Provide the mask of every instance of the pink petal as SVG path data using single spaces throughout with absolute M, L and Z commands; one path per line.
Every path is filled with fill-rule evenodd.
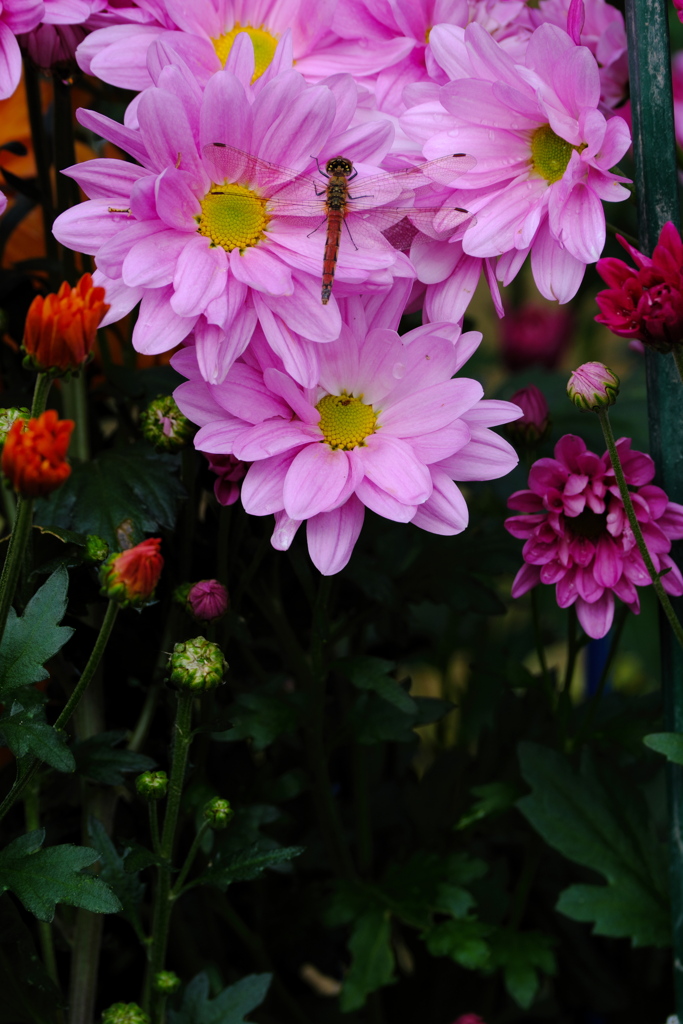
M 426 531 L 443 536 L 449 536 L 459 534 L 467 527 L 469 519 L 467 504 L 458 487 L 443 471 L 432 468 L 433 489 L 432 493 L 425 503 L 418 508 L 412 523 Z
M 286 477 L 296 453 L 284 453 L 254 463 L 248 471 L 242 483 L 241 494 L 242 503 L 247 513 L 255 515 L 265 515 L 281 511 L 284 505 L 283 490 Z
M 361 464 L 366 476 L 375 483 L 378 487 L 405 504 L 420 504 L 428 498 L 432 490 L 432 480 L 428 469 L 417 459 L 408 443 L 398 438 L 379 433 L 370 435 L 366 440 L 365 446 L 355 449 L 355 453 Z
M 364 516 L 364 506 L 354 495 L 342 506 L 332 511 L 320 513 L 309 520 L 307 524 L 307 539 L 309 554 L 314 564 L 323 575 L 333 575 L 340 571 L 348 563 L 362 527 Z
M 350 471 L 347 453 L 341 450 L 333 450 L 326 443 L 308 444 L 298 453 L 291 466 L 284 486 L 284 504 L 287 514 L 296 519 L 307 519 L 331 508 L 342 491 Z
M 368 479 L 364 477 L 355 489 L 356 496 L 367 507 L 379 515 L 393 521 L 406 523 L 412 520 L 417 510 L 417 506 L 402 503 L 379 488 Z
M 136 351 L 149 355 L 168 351 L 183 341 L 194 327 L 197 317 L 180 317 L 173 310 L 170 302 L 173 293 L 172 286 L 144 291 L 139 314 L 133 332 L 133 345 Z
M 606 590 L 598 601 L 589 604 L 579 597 L 576 604 L 577 615 L 579 622 L 587 635 L 594 639 L 599 639 L 607 634 L 612 624 L 614 613 L 614 596 L 610 590 Z
M 320 441 L 320 430 L 296 421 L 286 421 L 276 417 L 256 424 L 248 428 L 241 437 L 234 450 L 235 456 L 241 460 L 249 462 L 266 458 L 294 448 L 306 445 L 315 449 L 316 445 L 311 445 L 310 441 Z M 294 516 L 294 518 L 307 518 L 304 516 Z

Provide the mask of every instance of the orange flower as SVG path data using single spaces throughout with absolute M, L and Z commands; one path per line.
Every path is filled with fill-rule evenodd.
M 152 599 L 154 590 L 158 582 L 164 564 L 164 560 L 159 550 L 162 541 L 158 538 L 150 538 L 125 551 L 111 556 L 104 562 L 100 570 L 100 579 L 103 593 L 110 598 L 116 599 L 122 606 L 140 607 Z
M 2 452 L 2 471 L 20 496 L 30 498 L 48 495 L 62 484 L 70 476 L 71 468 L 66 459 L 71 433 L 75 425 L 72 420 L 59 420 L 55 410 L 48 410 L 36 419 L 17 419 L 8 432 Z
M 80 368 L 89 356 L 94 343 L 98 326 L 110 306 L 104 302 L 105 290 L 101 287 L 94 287 L 91 274 L 85 273 L 73 289 L 64 281 L 57 294 L 51 293 L 44 298 L 38 295 L 33 301 L 28 311 L 24 332 L 23 347 L 36 369 L 64 372 Z

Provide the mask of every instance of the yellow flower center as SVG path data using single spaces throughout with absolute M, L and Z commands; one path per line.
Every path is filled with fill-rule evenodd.
M 320 414 L 320 426 L 326 442 L 334 449 L 350 450 L 363 444 L 366 437 L 374 432 L 377 418 L 372 406 L 364 404 L 360 398 L 348 395 L 344 392 L 340 395 L 326 395 L 317 403 L 316 408 Z
M 572 145 L 557 135 L 549 125 L 543 125 L 533 132 L 531 140 L 532 159 L 534 170 L 550 184 L 557 182 L 562 178 L 574 150 L 580 151 L 585 147 L 585 143 L 578 147 Z
M 225 182 L 223 185 L 214 185 L 200 202 L 202 213 L 197 219 L 199 233 L 211 239 L 213 245 L 223 247 L 227 252 L 236 248 L 242 250 L 255 245 L 265 237 L 265 232 L 269 219 L 266 209 L 266 201 L 255 192 L 245 186 Z
M 255 67 L 252 82 L 259 78 L 269 66 L 273 58 L 279 40 L 262 27 L 242 26 L 237 22 L 231 31 L 222 34 L 218 37 L 211 39 L 217 56 L 224 67 L 236 37 L 241 32 L 246 32 L 251 39 L 254 47 Z

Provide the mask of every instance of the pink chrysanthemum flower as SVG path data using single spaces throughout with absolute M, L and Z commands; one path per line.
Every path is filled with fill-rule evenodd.
M 173 365 L 192 380 L 176 389 L 175 397 L 184 414 L 202 426 L 194 441 L 199 450 L 231 454 L 252 464 L 242 484 L 241 501 L 249 514 L 277 516 L 272 545 L 281 550 L 288 548 L 299 526 L 306 520 L 308 549 L 315 566 L 326 576 L 340 571 L 348 561 L 363 524 L 365 506 L 391 520 L 411 523 L 442 536 L 460 533 L 469 523 L 466 503 L 454 480 L 492 479 L 506 474 L 518 462 L 512 446 L 488 428 L 516 418 L 521 411 L 509 402 L 483 401 L 481 384 L 465 378 L 451 379 L 482 339 L 479 333 L 460 335 L 459 327 L 445 323 L 421 327 L 401 337 L 384 325 L 397 323 L 407 292 L 401 285 L 385 301 L 353 299 L 343 301 L 344 325 L 339 340 L 321 347 L 319 379 L 314 387 L 304 389 L 283 372 L 281 363 L 256 335 L 250 347 L 222 384 L 213 387 L 200 380 L 191 347 L 174 356 Z
M 433 53 L 452 80 L 440 90 L 438 101 L 433 98 L 412 108 L 400 120 L 406 133 L 421 142 L 427 159 L 460 150 L 474 156 L 478 164 L 461 181 L 450 201 L 469 210 L 474 216 L 455 232 L 466 254 L 480 258 L 500 257 L 496 276 L 506 284 L 516 275 L 530 250 L 535 281 L 544 297 L 566 302 L 576 293 L 586 266 L 599 258 L 605 241 L 605 220 L 601 201 L 621 201 L 630 195 L 620 182 L 627 180 L 609 172 L 630 146 L 630 131 L 619 116 L 607 120 L 599 110 L 600 84 L 598 65 L 587 47 L 576 46 L 567 33 L 553 25 L 542 25 L 530 36 L 523 64 L 516 64 L 479 24 L 471 24 L 464 32 L 448 26 L 438 25 L 429 37 Z
M 529 490 L 517 491 L 507 501 L 510 508 L 527 514 L 509 518 L 504 525 L 513 536 L 525 540 L 523 555 L 525 562 L 513 582 L 512 597 L 518 597 L 540 583 L 555 584 L 557 604 L 563 609 L 575 604 L 579 621 L 590 638 L 605 636 L 613 621 L 615 595 L 637 615 L 640 609 L 637 588 L 651 582 L 631 530 L 607 452 L 601 457 L 589 451 L 581 438 L 566 434 L 555 446 L 555 458 L 541 458 L 530 468 Z M 662 578 L 663 587 L 672 595 L 683 595 L 683 578 L 669 554 L 672 540 L 683 538 L 683 506 L 669 501 L 663 490 L 651 484 L 655 471 L 652 459 L 644 453 L 632 451 L 630 438 L 620 438 L 617 447 L 643 536 L 657 571 L 669 570 Z
M 341 322 L 335 296 L 366 290 L 388 289 L 396 277 L 415 276 L 407 258 L 391 246 L 379 229 L 350 213 L 348 223 L 363 247 L 356 249 L 344 232 L 336 265 L 335 290 L 327 306 L 321 304 L 321 272 L 325 238 L 323 206 L 309 182 L 308 205 L 298 205 L 303 187 L 275 165 L 283 165 L 322 183 L 312 154 L 323 162 L 342 153 L 354 162 L 362 195 L 362 178 L 378 167 L 391 142 L 392 128 L 388 123 L 349 127 L 357 99 L 356 86 L 348 76 L 310 87 L 296 71 L 278 72 L 275 63 L 252 87 L 253 49 L 244 33 L 231 53 L 232 70 L 215 73 L 203 93 L 185 67 L 162 66 L 157 86 L 144 91 L 137 107 L 138 129 L 127 128 L 93 111 L 79 110 L 79 121 L 130 153 L 140 164 L 99 158 L 67 169 L 91 199 L 59 216 L 53 233 L 65 246 L 96 256 L 96 283 L 105 286 L 112 307 L 103 325 L 114 322 L 142 300 L 132 339 L 136 350 L 152 355 L 173 348 L 193 330 L 200 368 L 207 381 L 220 381 L 247 345 L 257 321 L 288 372 L 303 384 L 312 385 L 318 378 L 318 348 L 340 336 Z
M 22 62 L 17 35 L 33 30 L 43 19 L 45 12 L 45 3 L 41 0 L 2 0 L 0 7 L 0 99 L 9 98 L 18 86 L 21 76 Z
M 190 67 L 200 81 L 206 82 L 210 75 L 223 68 L 238 34 L 244 31 L 252 41 L 256 56 L 254 78 L 259 77 L 271 63 L 282 41 L 287 52 L 286 59 L 296 61 L 297 71 L 309 78 L 308 62 L 313 59 L 313 78 L 319 78 L 332 73 L 329 69 L 321 71 L 315 58 L 316 50 L 332 26 L 335 4 L 332 0 L 193 0 L 191 5 L 178 0 L 149 4 L 140 4 L 148 18 L 141 23 L 139 13 L 132 4 L 110 6 L 109 19 L 120 22 L 94 31 L 78 49 L 77 58 L 82 69 L 111 84 L 138 91 L 154 84 L 148 68 L 147 57 L 150 45 L 157 40 Z
M 94 13 L 103 7 L 105 0 L 44 0 L 44 14 L 40 24 L 32 31 L 22 34 L 19 38 L 20 46 L 36 66 L 44 70 L 51 70 L 65 77 L 76 72 L 75 55 L 76 49 L 88 33 L 86 23 Z

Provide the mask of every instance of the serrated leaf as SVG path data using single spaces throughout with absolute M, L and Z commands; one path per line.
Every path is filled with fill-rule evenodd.
M 220 733 L 213 733 L 212 738 L 218 741 L 231 742 L 248 738 L 252 739 L 256 750 L 262 750 L 269 746 L 279 735 L 295 731 L 300 724 L 302 705 L 299 695 L 284 694 L 280 688 L 275 692 L 264 691 L 240 694 L 230 712 L 233 728 Z
M 352 962 L 343 984 L 340 996 L 340 1008 L 342 1012 L 349 1012 L 364 1006 L 368 995 L 380 988 L 394 982 L 394 956 L 391 944 L 391 914 L 384 910 L 372 910 L 361 915 L 355 923 L 348 947 L 352 955 Z
M 670 929 L 665 852 L 648 819 L 646 806 L 634 788 L 603 770 L 600 778 L 589 756 L 584 758 L 580 775 L 574 772 L 565 757 L 550 749 L 530 743 L 524 743 L 518 748 L 522 773 L 533 792 L 518 801 L 517 806 L 548 843 L 571 860 L 597 871 L 607 879 L 608 887 L 590 885 L 572 886 L 561 895 L 557 908 L 575 919 L 594 922 L 594 933 L 612 937 L 629 937 L 634 946 L 652 945 L 665 946 L 670 943 Z
M 10 890 L 19 898 L 26 908 L 40 920 L 52 922 L 57 903 L 80 907 L 96 913 L 117 913 L 122 905 L 109 887 L 97 877 L 83 873 L 83 869 L 98 860 L 98 852 L 90 848 L 65 845 L 41 849 L 44 838 L 44 830 L 36 830 L 17 839 L 0 852 L 0 891 Z
M 414 742 L 416 738 L 413 728 L 417 717 L 415 712 L 407 713 L 372 692 L 361 693 L 354 704 L 345 723 L 357 743 L 370 745 L 384 741 L 388 742 L 409 743 Z
M 0 1001 L 0 1024 L 55 1024 L 61 1017 L 60 1010 L 64 1004 L 59 990 L 47 973 L 37 952 L 33 938 L 18 909 L 7 893 L 0 897 L 0 990 L 2 994 Z
M 522 1009 L 530 1009 L 540 986 L 538 972 L 542 970 L 545 974 L 554 975 L 556 968 L 554 955 L 551 948 L 552 938 L 537 932 L 522 932 L 500 929 L 491 937 L 490 944 L 491 955 L 490 966 L 502 968 L 506 987 L 509 993 Z
M 124 783 L 126 773 L 139 773 L 153 769 L 157 763 L 147 756 L 127 749 L 115 749 L 115 747 L 125 739 L 125 731 L 118 730 L 104 732 L 74 744 L 73 749 L 76 770 L 94 781 L 109 785 L 120 785 Z
M 655 752 L 662 754 L 670 761 L 676 764 L 683 764 L 683 735 L 677 733 L 663 732 L 661 733 L 652 733 L 643 737 L 644 744 Z
M 146 443 L 137 444 L 105 451 L 95 459 L 75 467 L 65 484 L 48 497 L 36 502 L 36 522 L 46 526 L 55 526 L 86 534 L 93 533 L 105 540 L 112 550 L 119 550 L 122 528 L 126 534 L 127 542 L 134 544 L 142 540 L 145 534 L 155 532 L 161 527 L 170 529 L 174 526 L 177 502 L 185 493 L 177 477 L 177 457 L 159 453 Z
M 73 755 L 66 744 L 66 737 L 47 723 L 43 706 L 35 704 L 27 709 L 17 701 L 12 706 L 10 713 L 0 718 L 0 742 L 9 747 L 17 757 L 22 757 L 29 753 L 62 772 L 73 772 L 76 766 Z
M 124 870 L 130 874 L 134 874 L 143 870 L 148 867 L 161 864 L 163 860 L 151 850 L 131 840 L 129 847 L 124 863 Z
M 66 610 L 66 598 L 68 586 L 68 572 L 61 566 L 50 576 L 29 601 L 22 616 L 18 617 L 14 609 L 10 609 L 6 627 L 0 646 L 0 698 L 20 687 L 29 685 L 47 678 L 49 674 L 44 667 L 45 663 L 58 652 L 75 631 L 71 628 L 58 625 Z
M 338 660 L 332 666 L 346 676 L 357 689 L 373 691 L 380 697 L 393 705 L 406 714 L 415 714 L 417 710 L 415 702 L 401 685 L 389 674 L 395 667 L 394 663 L 383 659 L 366 656 L 357 656 Z
M 250 975 L 225 989 L 213 1001 L 209 997 L 209 980 L 207 975 L 203 973 L 196 976 L 186 987 L 179 1010 L 168 1009 L 168 1024 L 248 1024 L 245 1016 L 264 1002 L 272 978 L 271 974 Z
M 130 922 L 139 934 L 143 934 L 139 913 L 146 887 L 140 881 L 137 875 L 126 870 L 127 851 L 120 855 L 100 820 L 91 817 L 88 829 L 92 846 L 99 853 L 101 865 L 100 879 L 110 886 L 121 904 L 121 912 Z
M 273 849 L 264 849 L 259 843 L 233 857 L 225 858 L 219 855 L 215 858 L 212 867 L 208 870 L 198 879 L 194 881 L 191 885 L 206 884 L 223 889 L 234 882 L 239 881 L 250 880 L 256 877 L 265 869 L 288 861 L 304 852 L 304 847 L 277 847 Z
M 493 814 L 501 812 L 512 807 L 520 795 L 519 788 L 510 783 L 496 782 L 471 788 L 471 793 L 480 799 L 475 801 L 469 812 L 461 817 L 454 827 L 457 830 L 461 830 L 478 821 Z
M 429 952 L 436 956 L 447 956 L 467 969 L 472 970 L 487 967 L 490 955 L 487 938 L 492 930 L 491 926 L 477 920 L 467 918 L 465 919 L 455 919 L 439 923 L 429 930 L 424 936 Z

